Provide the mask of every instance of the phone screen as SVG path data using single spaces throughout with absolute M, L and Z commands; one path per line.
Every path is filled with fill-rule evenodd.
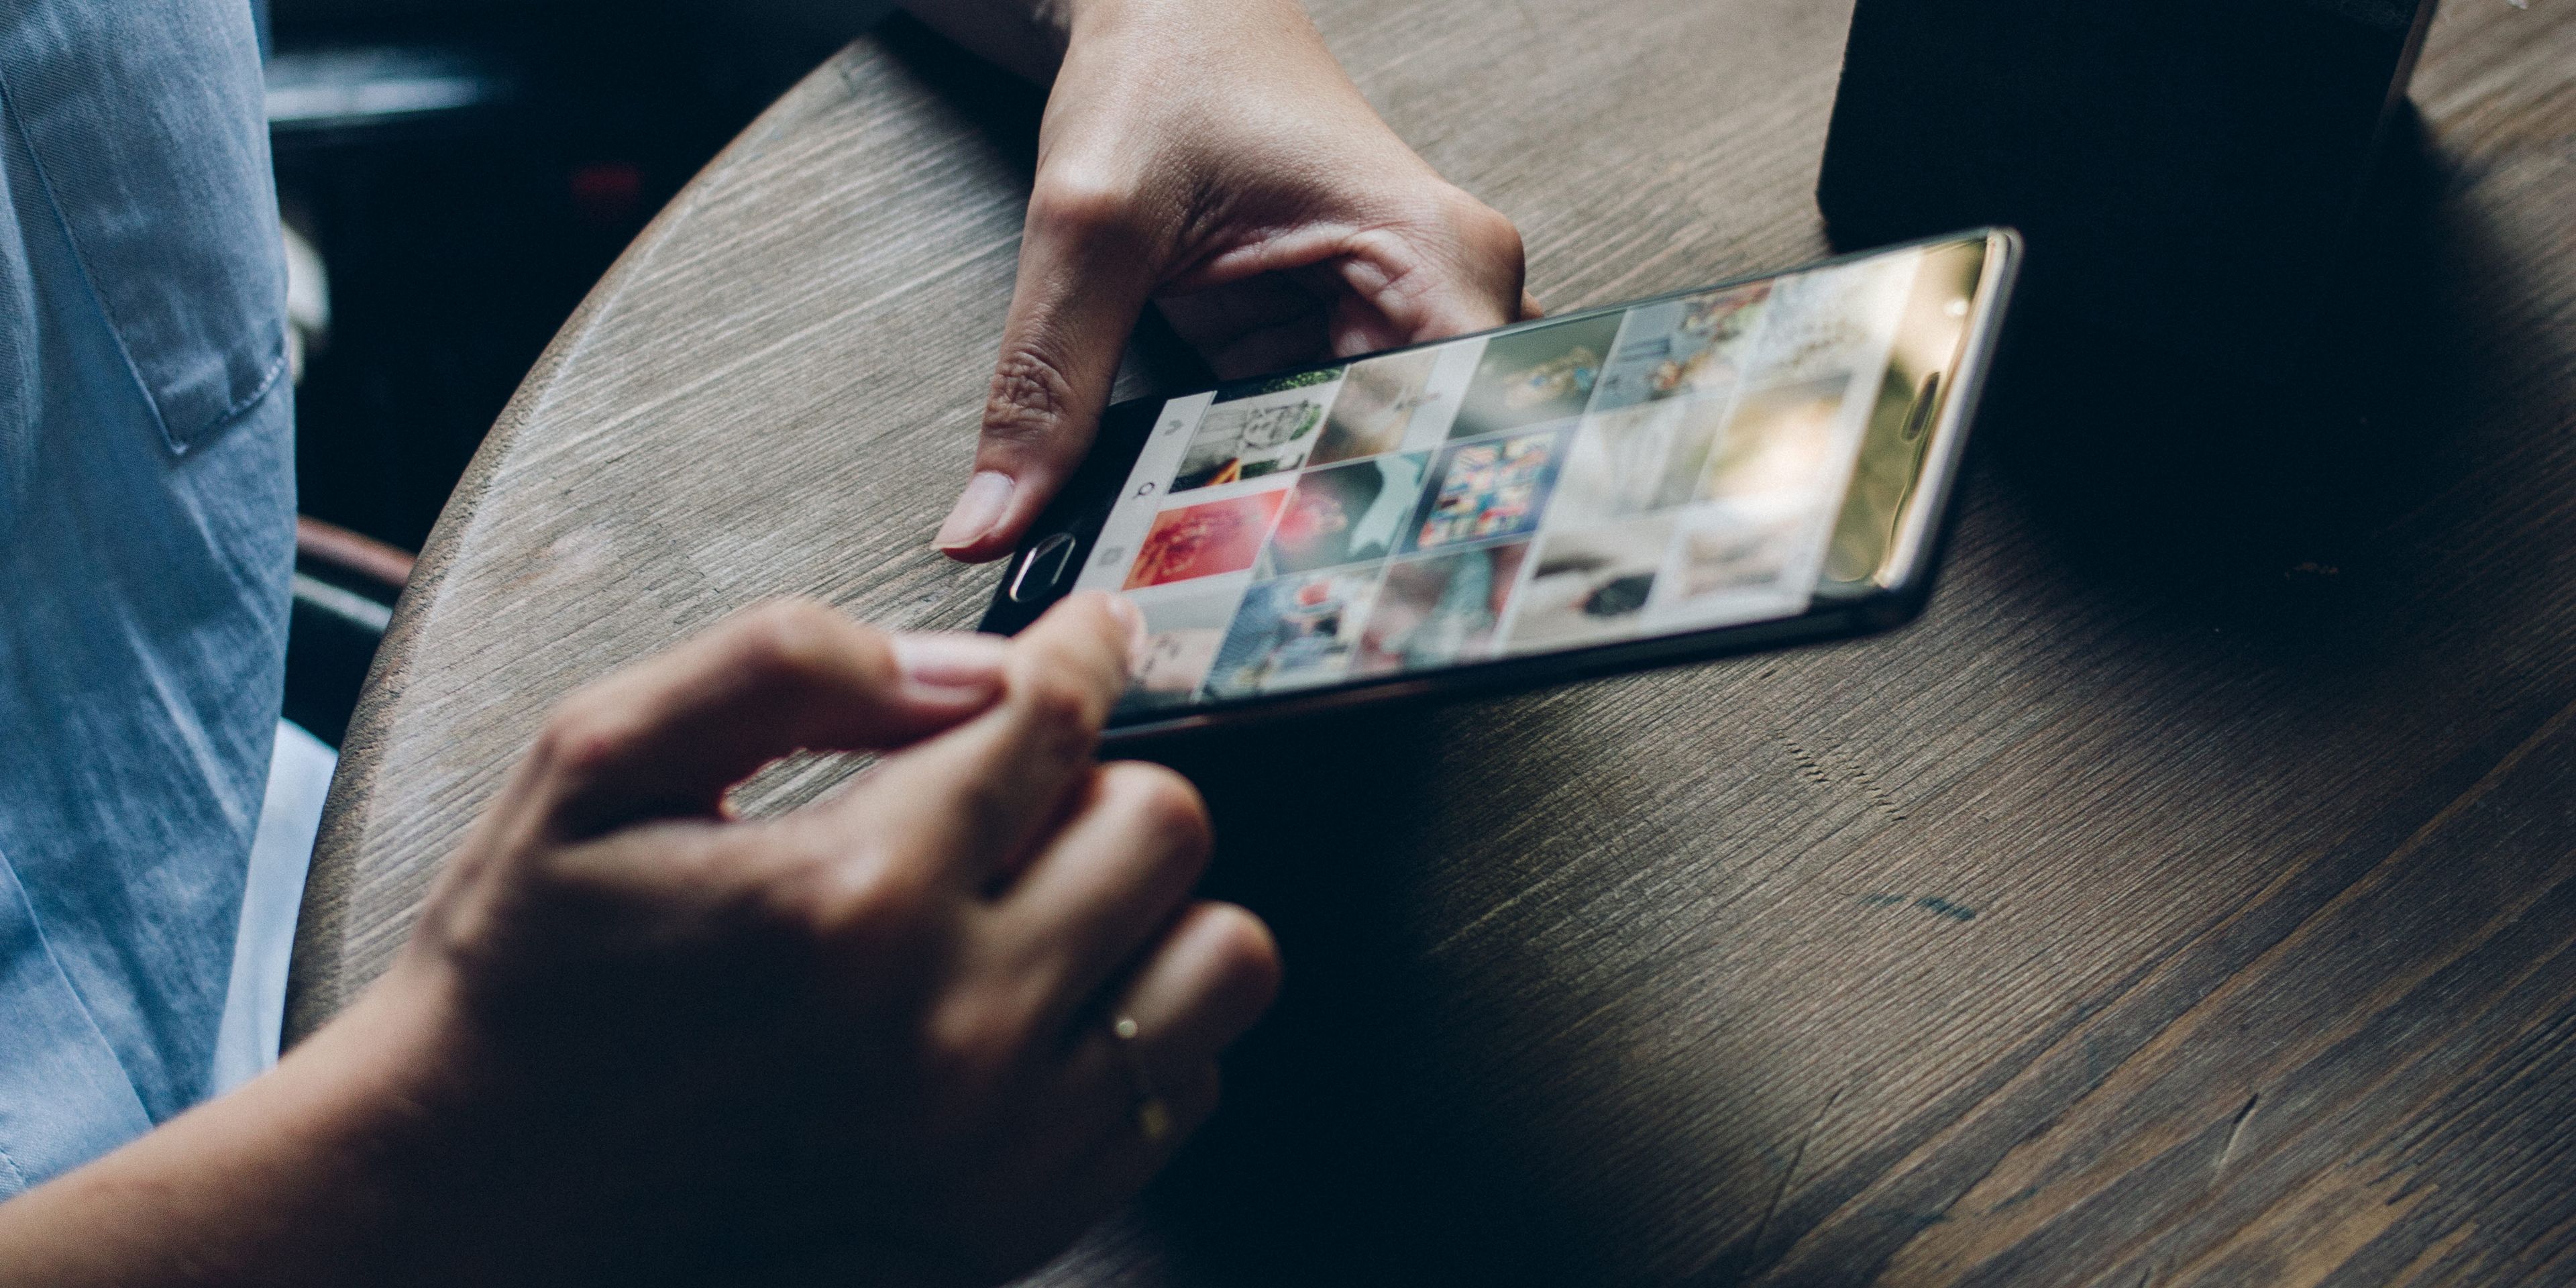
M 1145 614 L 1150 644 L 1117 719 L 1131 724 L 1324 688 L 1800 616 L 1822 595 L 1874 587 L 1905 537 L 1897 520 L 1923 473 L 1931 412 L 1970 331 L 1989 243 L 1981 236 L 1907 247 L 1762 280 L 1549 320 L 1164 402 L 1071 587 L 1125 593 Z

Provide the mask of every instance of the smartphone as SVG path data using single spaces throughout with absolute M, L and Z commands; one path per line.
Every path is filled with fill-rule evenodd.
M 1983 382 L 1999 342 L 2022 248 L 2011 230 L 1984 229 L 1828 260 L 1803 268 L 1109 408 L 1094 449 L 1009 563 L 982 630 L 1015 634 L 1066 594 L 1095 589 L 1124 594 L 1144 612 L 1148 642 L 1108 734 L 1123 739 L 1366 702 L 1522 687 L 1888 629 L 1914 618 L 1926 601 Z

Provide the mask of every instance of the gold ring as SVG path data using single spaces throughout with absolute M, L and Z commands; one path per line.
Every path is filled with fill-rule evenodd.
M 1160 1144 L 1171 1132 L 1171 1116 L 1167 1104 L 1155 1091 L 1137 1043 L 1141 1028 L 1132 1016 L 1120 1015 L 1111 1022 L 1109 1030 L 1135 1097 L 1133 1115 L 1138 1131 L 1149 1144 Z

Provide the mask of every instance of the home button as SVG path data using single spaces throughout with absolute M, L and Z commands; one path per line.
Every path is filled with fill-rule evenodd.
M 1009 597 L 1014 603 L 1033 604 L 1051 600 L 1071 577 L 1073 566 L 1072 556 L 1077 542 L 1071 534 L 1057 533 L 1045 538 L 1029 552 L 1018 571 L 1009 591 Z

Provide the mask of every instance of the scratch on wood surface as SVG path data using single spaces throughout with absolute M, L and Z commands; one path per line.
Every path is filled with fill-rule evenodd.
M 1831 786 L 1831 780 L 1816 757 L 1799 744 L 1783 735 L 1776 735 L 1798 767 L 1801 776 L 1820 786 Z
M 1812 1141 L 1824 1121 L 1849 1088 L 1847 1082 L 1834 1090 L 1803 1131 L 1756 1228 L 1752 1245 L 1758 1254 L 1797 1175 Z
M 1890 794 L 1883 790 L 1865 768 L 1855 760 L 1847 763 L 1846 777 L 1860 789 L 1876 809 L 1894 822 L 1904 822 L 1907 816 Z M 1838 746 L 1834 751 L 1841 754 L 1844 749 Z
M 2227 1140 L 2215 1160 L 2212 1172 L 2212 1181 L 2223 1175 L 2234 1156 L 2259 1103 L 2260 1092 L 2251 1095 L 2235 1116 Z
M 1854 758 L 1845 744 L 1838 744 L 1821 754 L 1812 751 L 1782 731 L 1774 730 L 1772 736 L 1787 752 L 1797 768 L 1799 775 L 1818 786 L 1833 789 L 1838 782 L 1852 786 L 1872 808 L 1893 822 L 1905 822 L 1906 815 L 1901 807 Z

